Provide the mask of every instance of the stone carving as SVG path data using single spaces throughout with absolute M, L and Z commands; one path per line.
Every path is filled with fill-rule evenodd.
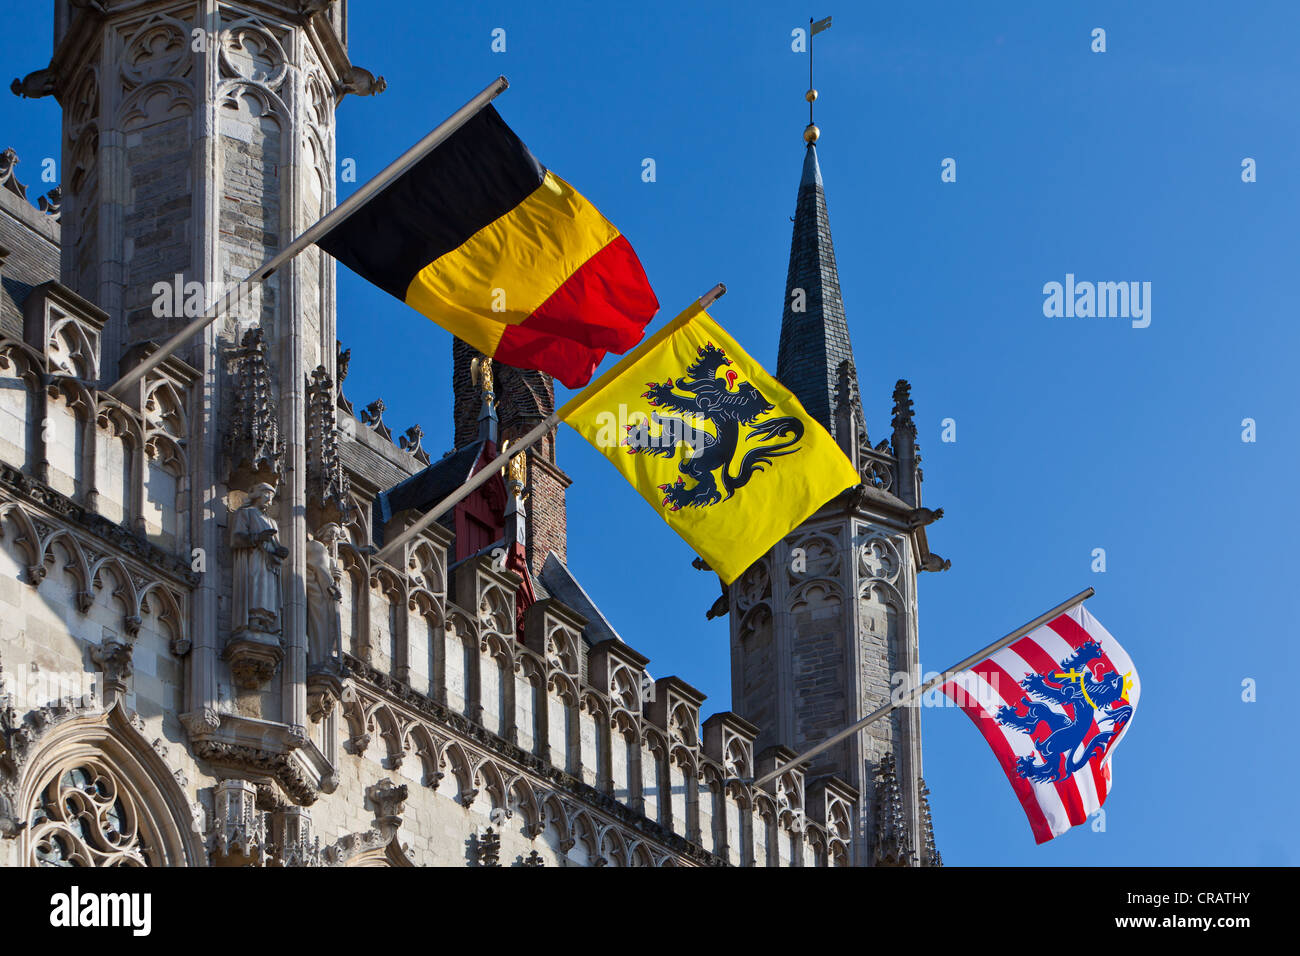
M 7 148 L 0 155 L 0 187 L 8 190 L 21 198 L 26 198 L 26 186 L 17 180 L 16 173 L 16 166 L 19 161 L 15 150 Z
M 61 219 L 62 185 L 57 185 L 37 199 L 40 210 L 50 216 L 57 221 Z
M 125 41 L 121 58 L 120 75 L 126 90 L 137 90 L 159 81 L 185 79 L 193 70 L 193 59 L 190 47 L 190 24 L 170 16 L 158 15 L 143 21 L 130 38 Z
M 25 556 L 29 583 L 38 588 L 45 579 L 49 568 L 63 557 L 63 570 L 73 576 L 78 609 L 90 610 L 85 598 L 92 597 L 106 584 L 114 585 L 110 595 L 124 608 L 123 629 L 127 631 L 154 607 L 171 635 L 171 651 L 179 656 L 189 653 L 190 645 L 182 591 L 157 575 L 167 571 L 172 578 L 193 583 L 197 579 L 178 559 L 145 542 L 125 529 L 85 510 L 26 476 L 0 464 L 0 540 L 9 539 Z M 42 507 L 56 510 L 72 527 L 57 527 L 45 521 L 20 501 L 9 500 L 8 492 L 18 493 Z M 91 537 L 114 544 L 124 555 L 98 553 L 88 545 Z M 8 520 L 14 536 L 7 538 L 4 518 Z
M 336 359 L 337 399 L 338 407 L 349 415 L 354 415 L 353 405 L 345 398 L 343 391 L 343 385 L 348 375 L 350 365 L 351 349 L 344 349 L 341 342 L 336 339 Z
M 838 366 L 835 400 L 835 435 L 840 446 L 857 465 L 857 452 L 871 448 L 869 441 L 860 399 L 858 380 L 854 361 L 845 358 Z
M 133 644 L 114 636 L 108 637 L 99 645 L 92 645 L 89 649 L 89 654 L 92 661 L 103 673 L 103 689 L 102 694 L 105 707 L 110 707 L 119 700 L 124 698 L 128 689 L 128 681 L 133 672 L 132 656 L 133 652 Z
M 422 448 L 423 429 L 417 424 L 411 426 L 399 440 L 400 447 L 426 466 L 430 464 L 431 460 L 429 454 Z
M 216 858 L 249 858 L 257 865 L 264 865 L 267 859 L 269 847 L 266 812 L 257 808 L 257 788 L 247 780 L 229 779 L 221 782 L 216 786 L 214 795 L 215 815 L 213 830 L 209 837 L 211 854 Z
M 900 378 L 896 384 L 893 394 L 894 403 L 891 424 L 895 431 L 903 431 L 915 438 L 917 432 L 913 417 L 913 404 L 910 394 L 910 383 Z
M 269 92 L 279 90 L 289 72 L 289 59 L 277 30 L 252 17 L 228 25 L 222 32 L 218 49 L 220 66 L 222 76 Z
M 311 665 L 320 664 L 333 658 L 340 648 L 340 623 L 339 606 L 342 599 L 342 592 L 339 586 L 341 571 L 331 551 L 331 544 L 340 532 L 339 525 L 329 524 L 307 538 L 307 614 L 308 660 Z
M 360 67 L 353 66 L 336 86 L 336 90 L 340 96 L 350 94 L 361 96 L 368 96 L 380 94 L 386 90 L 387 86 L 386 80 L 381 76 L 377 77 L 370 71 Z
M 386 406 L 382 399 L 376 399 L 364 408 L 360 416 L 362 423 L 387 440 L 392 442 L 392 433 L 383 421 L 383 414 L 386 410 Z
M 474 838 L 474 854 L 477 864 L 484 867 L 499 867 L 500 845 L 500 835 L 490 826 L 481 834 L 476 834 Z
M 764 557 L 755 562 L 733 585 L 738 609 L 743 612 L 760 603 L 771 601 L 772 585 L 768 559 Z
M 130 788 L 123 785 L 110 765 L 94 758 L 87 758 L 74 767 L 54 773 L 39 793 L 30 809 L 30 865 L 65 867 L 157 866 L 161 859 L 155 848 L 150 845 L 138 825 L 141 815 Z
M 22 98 L 28 98 L 35 99 L 54 94 L 57 90 L 59 78 L 55 70 L 47 67 L 33 72 L 22 78 L 15 78 L 12 82 L 10 88 L 13 94 Z
M 875 450 L 859 449 L 859 473 L 864 485 L 884 491 L 892 490 L 894 483 L 895 464 L 890 452 L 887 440 L 882 440 Z
M 402 823 L 401 814 L 409 793 L 407 785 L 396 785 L 387 777 L 366 789 L 366 798 L 375 810 L 375 827 L 384 842 L 391 840 Z
M 922 831 L 922 846 L 924 854 L 924 864 L 931 866 L 939 867 L 943 866 L 941 853 L 937 849 L 934 833 L 932 815 L 928 797 L 930 792 L 922 777 L 919 782 L 920 806 L 920 811 Z
M 18 725 L 0 709 L 0 837 L 13 838 L 30 826 L 28 845 L 33 853 L 30 864 L 101 866 L 128 865 L 179 866 L 206 863 L 201 837 L 193 827 L 195 810 L 185 792 L 184 776 L 166 764 L 166 749 L 143 735 L 143 720 L 119 704 L 106 709 L 86 695 L 81 698 L 64 698 L 29 712 Z M 53 747 L 61 754 L 55 763 L 46 762 L 43 787 L 26 807 L 17 807 L 17 783 L 37 760 L 49 756 Z M 108 755 L 125 751 L 134 758 L 121 763 Z M 145 819 L 149 819 L 148 833 L 159 839 L 153 844 L 146 837 Z M 187 807 L 182 816 L 171 808 Z
M 873 536 L 858 547 L 860 573 L 865 579 L 874 581 L 878 580 L 893 583 L 897 583 L 902 564 L 897 544 L 889 539 L 878 536 Z
M 310 810 L 294 806 L 283 806 L 273 812 L 271 819 L 272 843 L 271 851 L 274 859 L 281 867 L 318 867 L 322 865 L 322 852 L 319 836 L 313 837 Z
M 905 380 L 899 379 L 893 394 L 894 400 L 892 446 L 899 465 L 899 489 L 896 493 L 912 504 L 919 503 L 919 486 L 923 479 L 923 472 L 920 466 L 922 460 L 913 413 L 913 405 L 910 393 L 910 384 Z
M 374 733 L 382 738 L 389 758 L 407 739 L 425 770 L 423 785 L 434 790 L 443 776 L 455 778 L 458 802 L 471 806 L 482 791 L 490 795 L 493 807 L 508 807 L 522 817 L 524 834 L 535 839 L 551 822 L 560 834 L 560 851 L 566 853 L 580 841 L 588 844 L 590 856 L 602 851 L 593 834 L 599 829 L 618 833 L 621 848 L 605 851 L 616 855 L 621 865 L 639 865 L 627 847 L 650 837 L 657 853 L 668 851 L 669 859 L 696 865 L 725 865 L 725 858 L 665 825 L 644 818 L 624 800 L 582 783 L 568 772 L 482 728 L 479 724 L 380 672 L 350 654 L 343 653 L 340 671 L 345 686 L 340 709 L 350 735 Z M 725 787 L 747 814 L 760 793 L 740 779 L 752 776 L 752 742 L 734 735 L 729 748 L 732 770 L 723 780 L 720 751 L 716 757 L 698 759 L 713 768 L 719 793 Z M 606 678 L 623 701 L 641 712 L 637 676 L 622 680 L 628 669 L 620 666 Z M 691 752 L 700 750 L 694 719 L 686 732 Z M 789 784 L 791 806 L 802 806 L 802 788 Z M 824 829 L 819 822 L 804 818 L 805 830 L 814 835 Z M 622 714 L 634 722 L 629 731 L 638 738 L 641 718 Z M 518 652 L 532 661 L 537 655 L 525 647 Z M 780 827 L 793 827 L 791 813 Z M 523 774 L 511 769 L 521 764 L 527 769 Z M 620 733 L 619 726 L 611 726 L 610 733 Z
M 904 815 L 902 793 L 897 776 L 894 753 L 887 753 L 882 759 L 877 769 L 875 831 L 873 845 L 876 865 L 887 866 L 915 866 L 918 862 Z
M 921 564 L 920 570 L 931 572 L 940 572 L 950 569 L 952 564 L 951 560 L 945 559 L 938 555 L 933 553 L 927 553 Z
M 826 529 L 803 533 L 789 539 L 790 555 L 786 575 L 790 586 L 797 586 L 813 578 L 840 579 L 844 571 L 842 559 L 841 532 L 837 529 Z
M 233 553 L 233 588 L 232 631 L 248 630 L 268 634 L 280 633 L 279 615 L 281 604 L 280 571 L 281 560 L 289 553 L 277 540 L 278 525 L 269 513 L 275 497 L 273 485 L 262 483 L 254 486 L 246 503 L 234 513 L 231 528 L 231 545 Z
M 328 523 L 342 524 L 350 517 L 352 509 L 351 487 L 339 453 L 335 389 L 324 366 L 319 366 L 312 372 L 307 388 L 308 419 L 307 430 L 307 490 L 309 514 L 313 526 Z
M 280 639 L 281 582 L 280 577 L 281 562 L 289 553 L 277 540 L 278 526 L 269 513 L 276 491 L 270 484 L 260 483 L 253 488 L 248 500 L 233 514 L 231 523 L 232 573 L 232 639 L 226 650 L 237 684 L 245 688 L 256 688 L 270 679 L 283 656 Z
M 231 462 L 230 487 L 240 487 L 257 482 L 276 482 L 282 470 L 284 445 L 280 438 L 263 333 L 260 328 L 253 328 L 246 333 L 235 357 L 236 361 L 233 416 L 227 447 Z

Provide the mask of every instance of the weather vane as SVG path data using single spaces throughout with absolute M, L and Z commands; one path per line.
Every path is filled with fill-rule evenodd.
M 809 63 L 809 88 L 805 97 L 809 105 L 809 123 L 804 132 L 804 140 L 810 145 L 814 144 L 819 136 L 819 129 L 813 123 L 813 105 L 818 95 L 817 91 L 813 85 L 813 38 L 819 33 L 831 27 L 833 18 L 829 16 L 819 21 L 810 20 L 808 47 Z

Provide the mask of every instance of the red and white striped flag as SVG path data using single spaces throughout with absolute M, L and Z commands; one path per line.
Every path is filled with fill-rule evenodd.
M 1141 694 L 1138 675 L 1129 656 L 1107 630 L 1080 604 L 943 684 L 943 691 L 971 717 L 999 760 L 1028 817 L 1036 842 L 1041 844 L 1083 822 L 1104 804 L 1111 785 L 1111 754 L 1126 731 Z

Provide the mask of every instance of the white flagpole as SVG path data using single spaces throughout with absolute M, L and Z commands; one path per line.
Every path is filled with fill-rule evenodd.
M 783 765 L 753 781 L 752 786 L 757 788 L 851 736 L 900 707 L 904 706 L 930 689 L 951 679 L 957 674 L 1016 641 L 1037 628 L 1093 596 L 1096 591 L 1090 587 L 1075 596 L 1044 613 L 995 642 L 970 656 L 924 684 L 914 688 L 897 700 L 884 705 L 861 720 Z
M 192 321 L 118 380 L 107 391 L 120 399 L 125 399 L 130 388 L 146 374 L 188 342 L 193 336 L 219 317 L 236 301 L 245 301 L 252 288 L 261 284 L 285 264 L 326 234 L 431 152 L 508 87 L 508 82 L 503 75 L 498 78 L 355 192 L 229 291 L 214 307 Z
M 447 496 L 391 542 L 386 544 L 376 555 L 377 559 L 390 562 L 402 547 L 476 489 L 483 485 L 515 456 L 534 444 L 559 423 L 560 418 L 558 409 L 547 417 L 467 481 Z M 700 308 L 706 308 L 726 292 L 725 284 L 719 283 L 698 299 Z

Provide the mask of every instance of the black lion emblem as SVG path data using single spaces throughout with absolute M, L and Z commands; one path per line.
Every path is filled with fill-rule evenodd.
M 630 454 L 647 453 L 666 458 L 676 457 L 678 445 L 686 450 L 678 471 L 683 475 L 675 483 L 658 486 L 665 494 L 662 504 L 674 512 L 685 506 L 706 507 L 730 498 L 777 457 L 794 453 L 804 432 L 803 422 L 792 416 L 761 420 L 774 407 L 751 382 L 735 383 L 738 376 L 733 369 L 718 377 L 719 369 L 732 364 L 723 350 L 710 343 L 698 349 L 698 357 L 680 378 L 661 383 L 650 382 L 644 396 L 652 406 L 686 414 L 695 421 L 652 412 L 649 419 L 628 427 L 625 442 Z M 733 475 L 732 462 L 738 451 L 741 425 L 749 427 L 746 442 L 784 438 L 780 442 L 748 448 Z M 712 433 L 696 422 L 711 423 L 714 429 Z M 660 435 L 651 434 L 651 424 L 661 427 Z M 686 477 L 695 482 L 687 487 Z

